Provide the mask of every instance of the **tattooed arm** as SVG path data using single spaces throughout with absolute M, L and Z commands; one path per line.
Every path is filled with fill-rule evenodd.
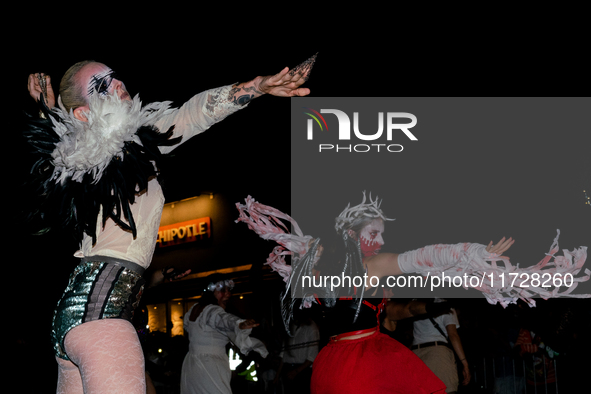
M 244 105 L 253 99 L 264 94 L 269 94 L 282 97 L 305 96 L 309 94 L 310 90 L 306 88 L 300 88 L 301 85 L 308 80 L 311 70 L 317 56 L 315 55 L 290 71 L 287 67 L 277 74 L 272 76 L 258 77 L 249 82 L 233 85 L 227 100 L 237 105 Z
M 264 94 L 268 94 L 281 97 L 304 96 L 310 93 L 309 89 L 300 87 L 309 77 L 316 55 L 291 70 L 287 67 L 276 75 L 264 77 L 258 77 L 249 82 L 226 86 L 201 92 L 192 98 L 178 109 L 173 110 L 170 114 L 158 121 L 155 125 L 159 130 L 167 130 L 174 125 L 173 138 L 179 136 L 183 137 L 181 143 L 206 130 L 214 124 L 224 119 L 229 115 L 245 107 L 251 100 Z M 163 146 L 159 148 L 162 153 L 168 153 L 181 144 L 171 146 Z
M 249 82 L 244 83 L 234 84 L 229 92 L 228 97 L 228 101 L 233 103 L 233 104 L 242 106 L 248 103 L 254 98 L 261 96 L 265 93 L 259 90 L 258 85 L 254 82 L 258 79 L 263 77 L 258 77 L 254 80 Z

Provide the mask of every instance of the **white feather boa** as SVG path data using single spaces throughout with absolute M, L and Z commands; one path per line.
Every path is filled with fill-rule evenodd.
M 73 111 L 67 112 L 59 99 L 60 109 L 55 109 L 62 122 L 52 119 L 54 131 L 59 135 L 60 139 L 52 153 L 53 161 L 55 167 L 52 180 L 63 183 L 69 178 L 80 183 L 86 173 L 91 174 L 95 183 L 100 179 L 105 169 L 114 157 L 123 158 L 122 150 L 125 142 L 135 142 L 141 145 L 140 138 L 135 134 L 141 126 L 152 125 L 162 117 L 174 111 L 170 106 L 170 101 L 152 103 L 143 107 L 138 95 L 130 101 L 123 101 L 115 94 L 102 97 L 96 94 L 90 98 L 89 111 L 85 112 L 88 121 L 84 122 L 74 117 Z

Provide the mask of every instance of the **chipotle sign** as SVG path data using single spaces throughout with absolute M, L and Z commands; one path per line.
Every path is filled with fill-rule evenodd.
M 165 247 L 170 246 L 207 239 L 211 237 L 211 221 L 210 217 L 205 217 L 159 227 L 157 243 L 157 247 Z

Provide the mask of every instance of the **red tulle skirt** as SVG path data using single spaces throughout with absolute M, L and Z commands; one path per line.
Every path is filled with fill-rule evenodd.
M 311 388 L 311 394 L 320 394 L 405 393 L 420 394 L 445 393 L 445 386 L 415 354 L 403 345 L 378 330 L 375 334 L 354 340 L 342 340 L 330 343 L 322 349 L 314 361 Z

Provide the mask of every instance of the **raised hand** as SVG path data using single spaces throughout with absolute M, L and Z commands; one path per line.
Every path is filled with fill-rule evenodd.
M 51 77 L 42 73 L 36 73 L 34 74 L 30 74 L 28 78 L 28 90 L 32 98 L 37 102 L 39 101 L 42 93 L 45 99 L 45 102 L 48 108 L 51 109 L 55 106 L 55 97 L 54 92 L 52 88 L 51 81 Z

